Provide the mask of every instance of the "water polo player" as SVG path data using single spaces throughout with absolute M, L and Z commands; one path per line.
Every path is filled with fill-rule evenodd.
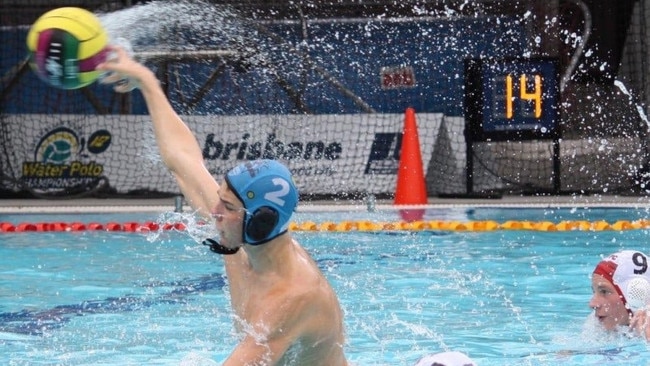
M 476 363 L 465 354 L 461 352 L 455 351 L 445 351 L 447 352 L 442 352 L 425 356 L 418 360 L 415 366 L 476 366 Z
M 230 170 L 221 186 L 205 167 L 201 149 L 194 135 L 173 109 L 153 72 L 143 65 L 130 58 L 122 48 L 114 47 L 116 57 L 98 66 L 99 70 L 112 73 L 101 81 L 109 84 L 128 78 L 138 85 L 147 105 L 151 117 L 157 144 L 163 161 L 175 178 L 186 199 L 198 213 L 207 218 L 213 217 L 221 238 L 207 243 L 213 251 L 223 255 L 236 326 L 242 337 L 222 365 L 280 365 L 343 366 L 348 364 L 343 349 L 345 340 L 342 313 L 337 296 L 313 260 L 286 228 L 298 200 L 298 194 L 287 168 L 275 161 L 265 160 L 246 162 Z M 125 85 L 115 84 L 114 89 L 119 92 L 129 91 Z M 218 337 L 214 342 L 223 342 Z
M 592 285 L 593 295 L 589 302 L 589 307 L 594 310 L 594 314 L 599 323 L 608 331 L 612 331 L 622 327 L 628 327 L 634 330 L 637 334 L 643 335 L 650 340 L 650 324 L 647 310 L 650 305 L 650 264 L 646 255 L 638 251 L 625 250 L 610 255 L 598 263 L 592 274 Z

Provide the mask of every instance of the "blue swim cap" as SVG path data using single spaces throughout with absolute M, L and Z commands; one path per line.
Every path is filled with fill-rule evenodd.
M 247 211 L 243 223 L 243 241 L 248 244 L 257 245 L 267 242 L 287 231 L 290 218 L 298 203 L 298 193 L 288 168 L 275 160 L 256 160 L 243 163 L 230 170 L 225 177 L 226 183 L 242 203 Z

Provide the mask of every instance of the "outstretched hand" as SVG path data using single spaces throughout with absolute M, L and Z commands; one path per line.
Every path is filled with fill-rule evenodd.
M 96 67 L 96 70 L 106 72 L 106 75 L 100 79 L 100 83 L 105 84 L 114 84 L 114 91 L 122 93 L 129 92 L 141 85 L 141 82 L 148 74 L 152 74 L 150 70 L 130 57 L 124 49 L 120 46 L 109 46 L 109 50 L 112 54 L 107 60 Z
M 633 315 L 630 324 L 630 328 L 634 330 L 637 334 L 645 336 L 646 341 L 650 341 L 650 310 L 642 309 L 636 311 Z

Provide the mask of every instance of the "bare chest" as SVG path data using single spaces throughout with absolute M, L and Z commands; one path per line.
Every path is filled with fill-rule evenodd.
M 273 282 L 266 279 L 261 279 L 254 276 L 249 276 L 243 275 L 241 276 L 235 276 L 230 282 L 230 294 L 232 307 L 238 317 L 243 320 L 247 321 L 260 311 L 263 311 L 268 306 L 269 300 L 273 298 L 275 293 L 277 293 L 277 287 Z

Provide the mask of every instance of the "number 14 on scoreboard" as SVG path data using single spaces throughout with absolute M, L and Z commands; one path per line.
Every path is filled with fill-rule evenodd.
M 512 80 L 518 77 L 508 73 L 505 77 L 505 115 L 508 120 L 514 118 L 513 105 L 517 97 L 521 102 L 522 111 L 520 115 L 528 115 L 535 118 L 540 118 L 542 114 L 542 77 L 538 74 L 533 75 L 521 74 L 518 78 L 518 93 L 516 93 Z M 532 84 L 532 89 L 528 87 Z M 531 107 L 526 108 L 527 104 Z
M 474 141 L 485 141 L 540 139 L 553 139 L 559 137 L 560 107 L 560 98 L 558 68 L 558 60 L 551 58 L 515 58 L 495 59 L 488 58 L 484 59 L 465 59 L 465 107 L 464 112 L 467 123 L 467 132 Z

